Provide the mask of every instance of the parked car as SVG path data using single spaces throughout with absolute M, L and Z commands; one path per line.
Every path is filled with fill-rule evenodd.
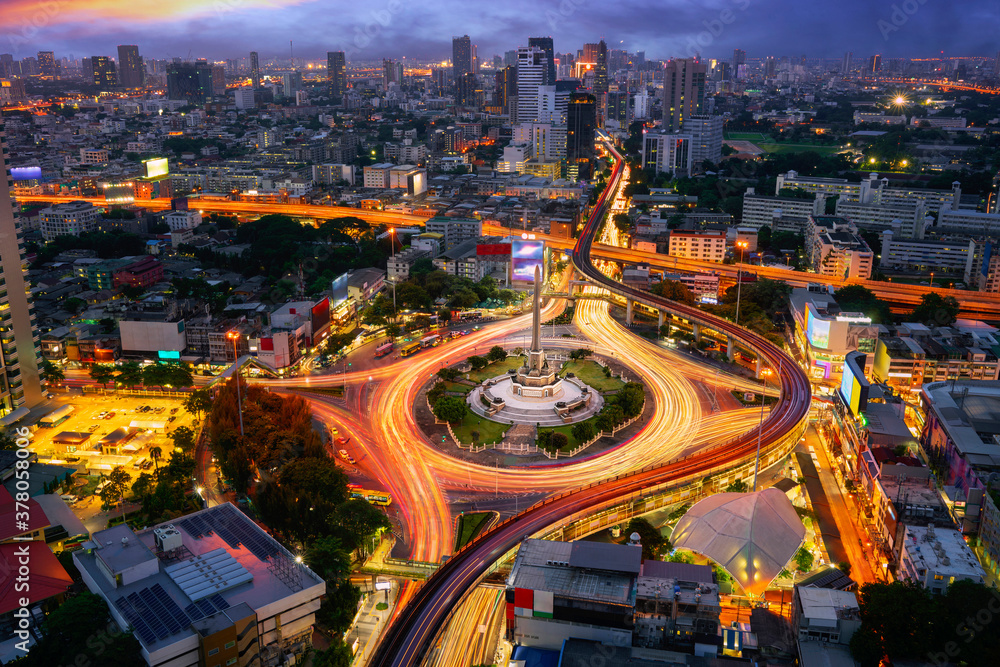
M 70 494 L 64 494 L 60 496 L 64 501 L 71 504 L 76 502 L 80 499 L 76 495 Z

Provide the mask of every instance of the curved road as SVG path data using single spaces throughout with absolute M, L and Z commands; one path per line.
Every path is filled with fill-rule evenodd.
M 586 509 L 610 504 L 654 486 L 699 476 L 750 457 L 756 449 L 758 430 L 753 430 L 726 444 L 674 462 L 645 469 L 567 492 L 542 502 L 485 533 L 458 552 L 431 576 L 384 635 L 370 665 L 417 666 L 437 633 L 464 596 L 496 560 L 516 547 L 524 539 Z M 766 445 L 779 441 L 795 430 L 807 416 L 810 402 L 810 388 L 806 377 L 790 357 L 764 338 L 713 316 L 621 285 L 603 275 L 590 262 L 590 248 L 609 204 L 608 193 L 617 192 L 625 163 L 611 145 L 607 148 L 616 155 L 616 164 L 608 186 L 591 215 L 573 254 L 574 265 L 593 282 L 615 293 L 709 324 L 712 328 L 735 337 L 754 348 L 773 365 L 782 367 L 779 376 L 783 390 L 777 403 L 760 428 Z

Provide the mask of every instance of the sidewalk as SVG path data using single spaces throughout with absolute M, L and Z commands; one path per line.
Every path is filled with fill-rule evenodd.
M 390 581 L 391 589 L 367 594 L 363 599 L 361 607 L 345 637 L 346 644 L 356 650 L 351 667 L 363 667 L 371 656 L 378 644 L 379 638 L 393 612 L 397 598 L 399 588 L 397 582 Z M 387 605 L 384 609 L 377 608 L 381 604 Z

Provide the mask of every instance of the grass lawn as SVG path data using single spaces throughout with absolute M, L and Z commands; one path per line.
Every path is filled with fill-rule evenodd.
M 474 387 L 472 385 L 456 382 L 446 381 L 442 383 L 446 391 L 460 393 L 464 395 L 469 393 Z
M 763 395 L 761 391 L 750 392 L 754 394 L 754 401 L 748 401 L 744 400 L 744 392 L 739 390 L 732 390 L 731 393 L 737 400 L 745 406 L 760 406 Z M 774 388 L 769 388 L 769 392 L 767 396 L 765 405 L 771 405 L 777 402 L 778 398 L 774 396 L 775 390 Z
M 763 150 L 769 153 L 795 153 L 813 151 L 825 156 L 839 152 L 842 148 L 838 146 L 830 146 L 807 144 L 766 143 L 758 143 L 755 144 Z
M 725 139 L 750 141 L 763 140 L 766 139 L 760 132 L 726 132 Z
M 568 372 L 572 372 L 586 384 L 601 392 L 608 391 L 616 391 L 624 387 L 624 382 L 617 378 L 609 378 L 605 376 L 603 367 L 591 360 L 583 360 L 581 361 L 570 361 L 565 364 L 560 372 L 560 376 L 564 377 Z
M 560 451 L 568 452 L 575 448 L 582 443 L 578 441 L 573 437 L 572 430 L 575 424 L 561 426 L 548 428 L 542 428 L 538 429 L 539 433 L 547 431 L 562 433 L 568 438 L 568 444 Z M 589 422 L 593 425 L 595 424 L 597 417 L 595 416 L 581 423 Z
M 480 416 L 469 410 L 464 420 L 459 424 L 452 424 L 452 429 L 461 443 L 467 445 L 473 443 L 472 432 L 479 431 L 479 437 L 476 443 L 491 443 L 500 441 L 510 425 L 496 422 Z
M 465 513 L 459 516 L 456 537 L 456 543 L 455 550 L 461 549 L 466 544 L 476 537 L 483 529 L 487 524 L 493 515 L 493 512 L 473 512 L 471 513 Z
M 523 365 L 524 361 L 524 356 L 518 356 L 516 357 L 507 357 L 505 361 L 495 362 L 490 364 L 481 370 L 477 371 L 470 371 L 467 375 L 468 379 L 476 383 L 484 382 L 484 380 L 503 375 L 510 369 L 515 369 Z

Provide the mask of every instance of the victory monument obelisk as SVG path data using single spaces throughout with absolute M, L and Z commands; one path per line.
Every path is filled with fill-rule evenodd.
M 533 396 L 544 397 L 553 396 L 558 393 L 561 380 L 556 377 L 556 371 L 550 368 L 541 345 L 541 322 L 540 318 L 541 288 L 541 280 L 540 267 L 536 266 L 534 282 L 532 336 L 532 342 L 524 365 L 518 370 L 514 380 L 515 392 L 523 396 Z

